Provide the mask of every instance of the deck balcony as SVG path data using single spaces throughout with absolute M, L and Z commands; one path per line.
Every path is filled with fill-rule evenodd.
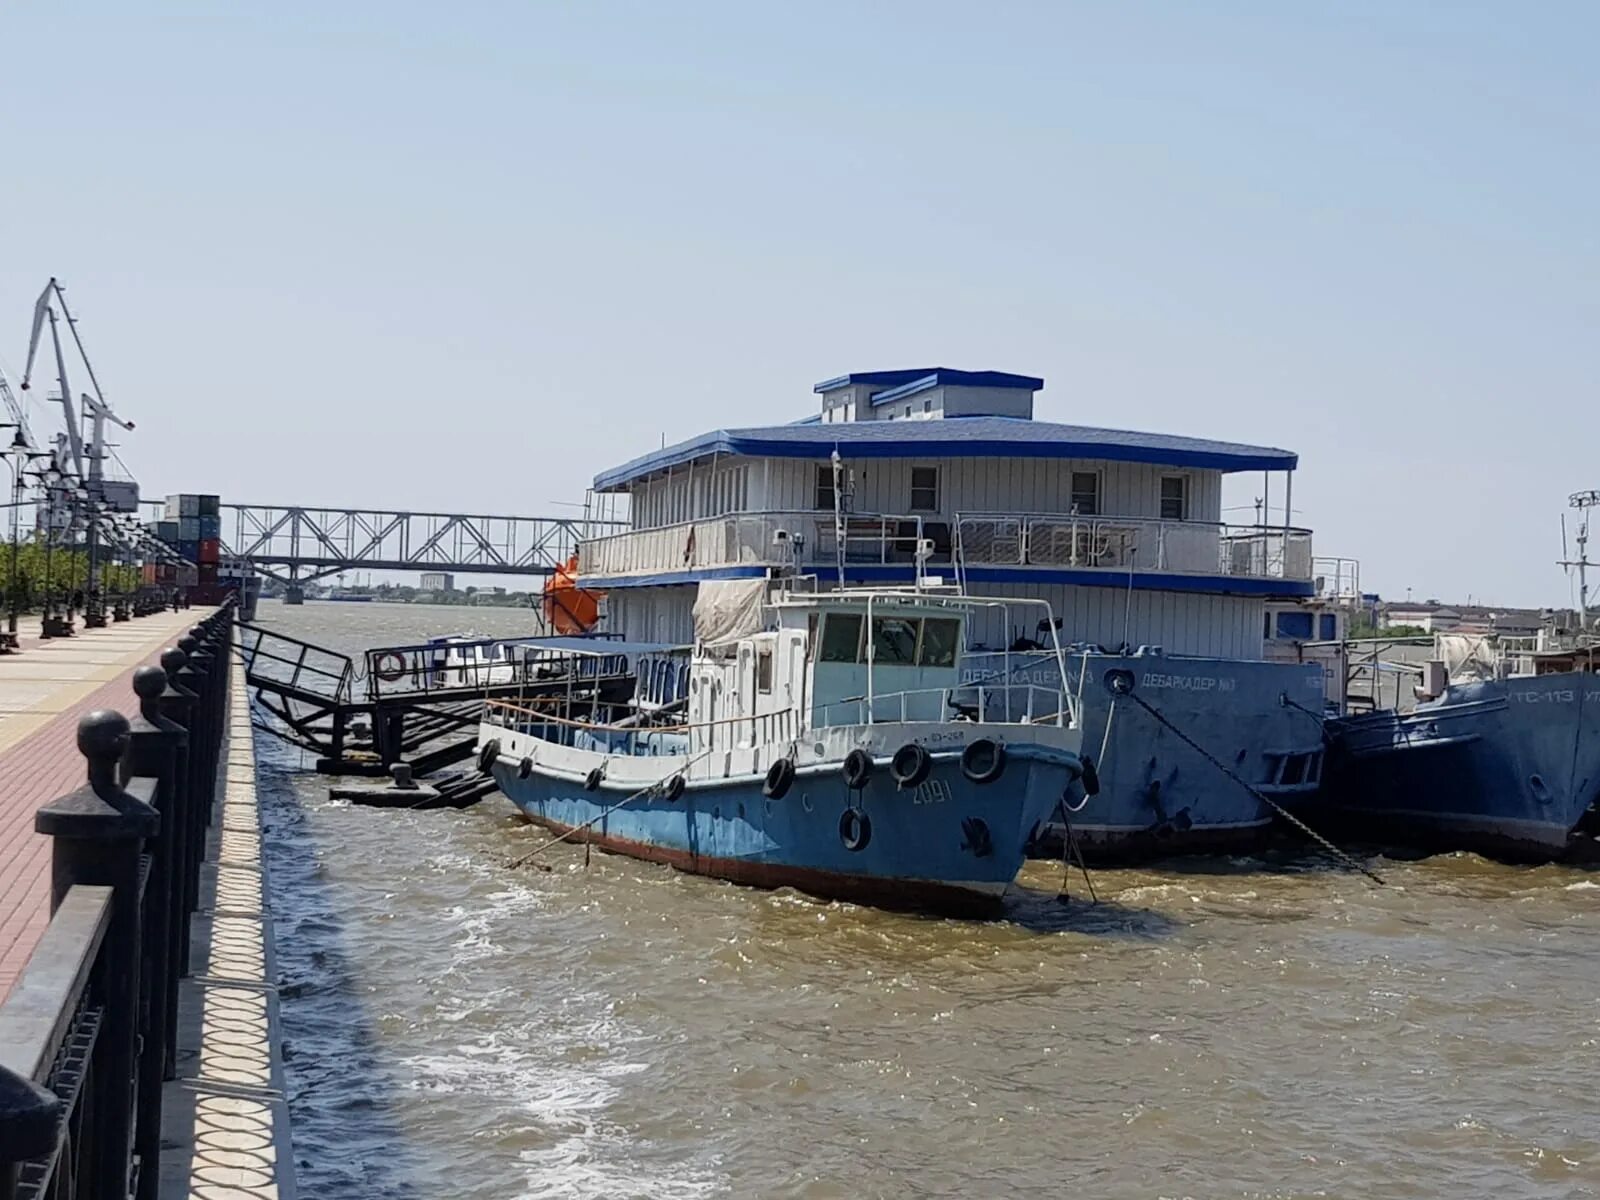
M 912 568 L 920 542 L 932 544 L 927 566 L 950 571 L 1003 567 L 1038 575 L 1042 581 L 1092 582 L 1092 575 L 1163 574 L 1308 584 L 1314 571 L 1310 530 L 1115 516 L 1084 517 L 1058 514 L 957 514 L 954 520 L 923 515 L 849 514 L 843 520 L 843 560 L 847 567 L 897 567 Z M 826 510 L 726 515 L 584 541 L 579 550 L 579 577 L 600 586 L 648 576 L 690 575 L 732 568 L 792 567 L 808 572 L 828 571 L 840 561 L 840 529 Z

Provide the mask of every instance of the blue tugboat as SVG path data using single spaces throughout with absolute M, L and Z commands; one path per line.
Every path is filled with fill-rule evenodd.
M 1320 665 L 1270 660 L 1269 650 L 1339 636 L 1295 606 L 1314 597 L 1319 573 L 1308 531 L 1289 522 L 1294 453 L 1276 448 L 1035 420 L 1039 378 L 1002 372 L 930 368 L 850 374 L 817 384 L 821 412 L 799 423 L 717 429 L 599 473 L 594 484 L 595 515 L 626 517 L 629 531 L 582 542 L 577 569 L 583 587 L 606 593 L 606 629 L 629 640 L 687 642 L 698 592 L 714 581 L 811 574 L 821 588 L 912 585 L 928 576 L 959 592 L 1047 601 L 1070 641 L 1066 673 L 1083 723 L 1083 748 L 1100 769 L 1101 791 L 1070 817 L 1073 833 L 1093 860 L 1126 860 L 1259 846 L 1274 819 L 1269 807 L 1129 699 L 1117 702 L 1097 682 L 1109 668 L 1132 670 L 1139 696 L 1257 791 L 1285 803 L 1312 796 L 1320 785 L 1324 688 Z M 967 624 L 967 680 L 1044 683 L 1010 652 L 1050 643 L 1051 632 L 984 612 Z M 1256 524 L 1223 523 L 1223 480 L 1246 471 L 1260 481 Z M 1064 825 L 1054 821 L 1037 848 L 1057 853 Z
M 1043 822 L 1060 803 L 1077 804 L 1094 781 L 1076 754 L 1081 740 L 1060 670 L 1050 688 L 1015 683 L 963 688 L 960 661 L 968 621 L 989 602 L 945 596 L 879 591 L 795 594 L 761 579 L 705 587 L 697 607 L 697 646 L 686 664 L 661 657 L 641 663 L 635 697 L 627 708 L 533 700 L 490 702 L 480 732 L 480 763 L 527 818 L 582 843 L 700 874 L 759 887 L 792 887 L 812 894 L 893 908 L 966 915 L 992 915 L 1000 906 Z M 530 642 L 528 654 L 553 652 Z
M 1490 656 L 1489 678 L 1446 683 L 1439 695 L 1421 701 L 1408 713 L 1387 710 L 1330 721 L 1329 815 L 1350 837 L 1429 850 L 1470 850 L 1510 861 L 1593 860 L 1600 845 L 1600 677 L 1595 674 L 1596 647 Z

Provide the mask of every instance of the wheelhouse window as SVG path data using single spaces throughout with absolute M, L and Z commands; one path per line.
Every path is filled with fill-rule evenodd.
M 827 615 L 823 623 L 822 638 L 818 661 L 836 663 L 856 663 L 860 658 L 863 617 L 859 614 L 833 613 Z
M 918 661 L 923 667 L 954 667 L 956 660 L 960 639 L 961 623 L 958 619 L 928 618 L 923 621 L 923 631 Z
M 1098 515 L 1100 511 L 1100 477 L 1098 472 L 1073 472 L 1071 476 L 1071 509 L 1079 515 L 1086 516 Z
M 1188 478 L 1184 476 L 1162 476 L 1160 483 L 1160 517 L 1164 520 L 1182 521 L 1188 519 Z
M 880 617 L 872 621 L 873 662 L 879 666 L 914 665 L 916 661 L 919 621 L 893 617 L 884 618 Z
M 938 487 L 938 471 L 936 467 L 912 467 L 911 472 L 910 511 L 938 511 L 939 506 Z
M 818 510 L 832 511 L 835 507 L 835 482 L 833 465 L 831 463 L 817 466 L 815 477 L 814 508 Z

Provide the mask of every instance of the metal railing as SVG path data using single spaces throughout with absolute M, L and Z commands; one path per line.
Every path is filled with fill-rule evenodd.
M 1133 517 L 1014 513 L 958 513 L 953 521 L 926 515 L 848 514 L 843 518 L 845 564 L 913 564 L 923 543 L 929 565 L 1012 565 L 1116 571 L 1148 571 L 1309 581 L 1313 575 L 1312 538 L 1310 530 Z M 827 569 L 840 559 L 839 535 L 833 514 L 825 511 L 787 511 L 755 514 L 731 514 L 584 541 L 579 548 L 579 577 L 601 577 L 748 565 Z
M 732 514 L 587 540 L 579 546 L 579 578 L 743 565 L 828 567 L 839 561 L 840 535 L 832 512 L 787 510 L 752 514 Z M 951 523 L 922 515 L 878 514 L 846 514 L 843 520 L 843 556 L 846 563 L 914 563 L 920 540 L 932 542 L 931 564 L 952 562 Z
M 976 720 L 1007 723 L 1066 725 L 1072 721 L 1072 699 L 1059 687 L 1045 687 L 1028 683 L 1013 683 L 1008 677 L 998 676 L 989 684 L 970 683 L 948 688 L 933 688 L 846 698 L 818 706 L 814 728 L 848 724 L 940 722 L 962 713 Z M 937 705 L 917 703 L 925 699 L 937 699 Z M 912 708 L 930 710 L 912 713 Z
M 52 918 L 11 993 L 0 1006 L 0 1200 L 154 1199 L 158 1190 L 162 1082 L 175 1078 L 178 979 L 189 971 L 190 923 L 199 903 L 200 869 L 213 808 L 228 692 L 233 616 L 231 602 L 203 621 L 161 656 L 161 667 L 141 667 L 133 676 L 139 710 L 131 721 L 113 710 L 92 712 L 79 722 L 78 745 L 87 760 L 87 784 L 38 810 L 34 828 L 52 837 Z
M 955 523 L 957 553 L 963 565 L 1013 565 L 1125 571 L 1149 571 L 1259 578 L 1309 580 L 1312 576 L 1312 536 L 1310 530 L 1134 517 L 1012 513 L 958 514 Z

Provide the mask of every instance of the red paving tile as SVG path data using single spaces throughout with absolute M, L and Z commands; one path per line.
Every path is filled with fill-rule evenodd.
M 131 688 L 131 667 L 0 754 L 0 1001 L 9 993 L 49 920 L 50 839 L 33 831 L 34 814 L 41 805 L 85 782 L 85 763 L 76 746 L 77 722 L 82 715 L 97 708 L 113 708 L 128 714 L 133 711 L 135 698 Z M 144 661 L 155 661 L 159 649 Z

